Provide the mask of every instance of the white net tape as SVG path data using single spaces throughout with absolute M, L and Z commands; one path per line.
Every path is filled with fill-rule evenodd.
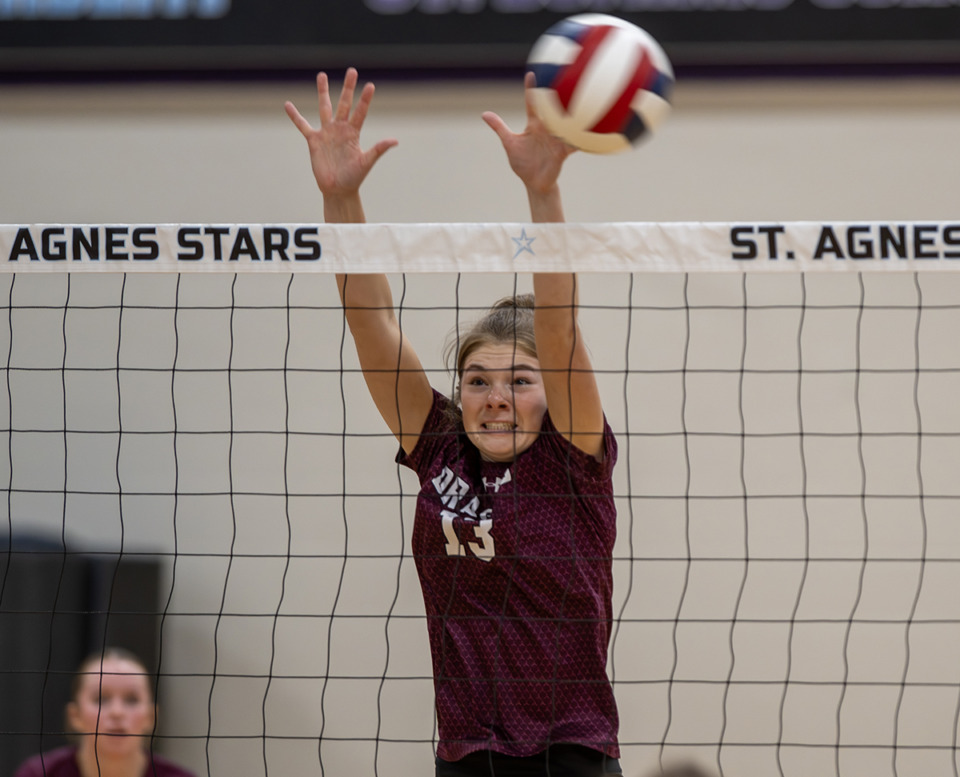
M 673 223 L 527 224 L 227 225 L 0 225 L 0 268 L 6 271 L 163 271 L 390 272 L 519 272 L 542 271 L 636 272 L 795 271 L 904 271 L 950 269 L 960 266 L 960 223 L 910 222 Z

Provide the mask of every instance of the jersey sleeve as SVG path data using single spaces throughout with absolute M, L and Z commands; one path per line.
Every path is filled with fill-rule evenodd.
M 80 774 L 75 758 L 75 749 L 71 747 L 63 747 L 57 749 L 37 754 L 29 758 L 20 765 L 14 773 L 13 777 L 71 777 Z
M 35 756 L 23 762 L 16 770 L 13 774 L 13 777 L 36 777 L 43 774 L 38 768 L 40 765 L 40 758 Z
M 419 435 L 417 443 L 412 451 L 408 455 L 401 447 L 395 459 L 397 463 L 411 469 L 419 474 L 424 473 L 442 447 L 448 444 L 451 436 L 458 434 L 458 427 L 454 419 L 452 401 L 433 388 L 433 403 Z
M 576 481 L 586 493 L 605 493 L 609 488 L 618 454 L 617 442 L 609 423 L 604 415 L 603 444 L 603 459 L 599 460 L 570 443 L 555 427 L 548 412 L 545 416 L 541 431 L 541 437 L 553 456 L 565 461 Z

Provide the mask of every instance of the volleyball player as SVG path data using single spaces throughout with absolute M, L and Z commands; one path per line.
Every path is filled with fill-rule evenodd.
M 420 484 L 413 535 L 413 549 L 425 603 L 433 669 L 439 737 L 436 765 L 437 777 L 460 775 L 581 777 L 619 774 L 618 714 L 606 667 L 611 622 L 612 556 L 616 520 L 611 477 L 617 454 L 616 443 L 604 416 L 598 388 L 576 316 L 577 278 L 563 273 L 533 275 L 534 296 L 501 301 L 473 329 L 457 336 L 455 397 L 449 399 L 432 388 L 419 359 L 398 324 L 388 280 L 384 275 L 352 274 L 337 277 L 340 294 L 369 391 L 387 425 L 400 442 L 399 462 L 417 472 Z M 397 141 L 384 139 L 364 151 L 359 136 L 373 96 L 373 85 L 364 86 L 354 107 L 358 73 L 349 69 L 335 107 L 325 73 L 317 75 L 320 126 L 315 130 L 289 102 L 285 110 L 307 141 L 327 223 L 359 223 L 365 220 L 359 189 L 375 162 Z M 482 115 L 501 140 L 511 167 L 525 185 L 534 222 L 560 222 L 564 218 L 557 178 L 572 148 L 549 135 L 532 110 L 528 75 L 526 130 L 514 134 L 496 113 Z
M 74 677 L 71 700 L 66 707 L 67 727 L 77 740 L 75 744 L 33 756 L 18 768 L 13 777 L 193 777 L 189 772 L 168 760 L 147 750 L 146 741 L 155 726 L 156 707 L 149 673 L 140 659 L 131 652 L 118 648 L 109 648 L 83 661 Z

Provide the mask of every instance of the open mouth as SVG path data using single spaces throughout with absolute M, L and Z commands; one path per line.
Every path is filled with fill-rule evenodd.
M 511 422 L 488 422 L 481 425 L 485 431 L 494 432 L 510 432 L 515 430 L 516 425 Z

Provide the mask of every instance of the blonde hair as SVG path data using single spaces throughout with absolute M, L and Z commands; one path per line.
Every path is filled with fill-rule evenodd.
M 454 332 L 445 347 L 445 362 L 456 378 L 453 402 L 459 405 L 460 397 L 460 382 L 467 359 L 472 352 L 481 346 L 493 344 L 511 344 L 518 351 L 537 357 L 536 343 L 534 329 L 534 297 L 531 293 L 503 298 L 497 301 L 484 316 L 467 329 L 465 333 Z

